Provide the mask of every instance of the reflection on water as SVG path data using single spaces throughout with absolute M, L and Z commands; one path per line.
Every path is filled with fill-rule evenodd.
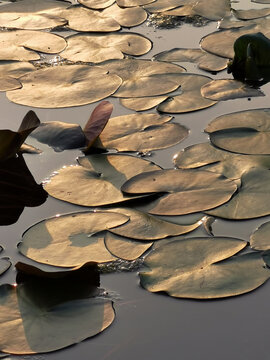
M 37 184 L 27 166 L 22 155 L 0 162 L 0 225 L 9 225 L 15 223 L 18 219 L 23 211 L 24 207 L 35 207 L 45 203 L 47 196 L 47 192 L 43 189 L 42 185 Z

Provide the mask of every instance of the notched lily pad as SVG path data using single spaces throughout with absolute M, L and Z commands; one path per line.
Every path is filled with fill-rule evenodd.
M 51 178 L 45 186 L 46 191 L 53 197 L 79 205 L 86 206 L 100 206 L 114 203 L 118 203 L 136 198 L 137 197 L 124 195 L 120 189 L 124 182 L 128 179 L 140 173 L 160 169 L 160 167 L 150 162 L 143 159 L 125 155 L 116 155 L 118 154 L 106 155 L 101 154 L 97 155 L 89 155 L 85 157 L 81 157 L 78 161 L 81 166 L 75 166 L 65 167 L 59 170 L 57 174 Z
M 181 215 L 201 211 L 215 207 L 228 201 L 237 189 L 236 183 L 220 175 L 205 171 L 195 170 L 176 170 L 170 169 L 168 170 L 154 171 L 135 176 L 126 182 L 121 188 L 124 193 L 130 194 L 165 193 L 162 197 L 155 201 L 148 212 L 152 214 L 163 215 Z

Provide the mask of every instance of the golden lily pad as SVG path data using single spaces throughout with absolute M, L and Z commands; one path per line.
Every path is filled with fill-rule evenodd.
M 39 70 L 21 77 L 20 81 L 23 87 L 17 90 L 7 92 L 7 96 L 9 100 L 19 104 L 26 105 L 33 107 L 50 108 L 57 108 L 83 105 L 95 102 L 113 94 L 121 84 L 121 79 L 116 75 L 107 73 L 107 71 L 98 67 L 83 65 L 64 65 L 60 67 L 50 67 Z
M 255 218 L 270 214 L 270 191 L 268 190 L 270 182 L 270 171 L 267 169 L 254 168 L 243 174 L 241 178 L 241 186 L 229 202 L 218 207 L 212 210 L 209 210 L 205 213 L 215 216 L 227 219 L 232 219 L 237 220 Z
M 201 91 L 202 96 L 208 99 L 218 101 L 230 100 L 233 99 L 247 97 L 264 96 L 264 93 L 258 89 L 249 86 L 241 81 L 229 79 L 221 79 L 217 80 L 213 80 L 202 86 Z
M 256 154 L 265 155 L 270 154 L 270 109 L 255 109 L 253 110 L 242 111 L 221 116 L 212 121 L 206 128 L 205 131 L 209 133 L 211 142 L 215 145 L 222 149 L 238 153 L 247 154 Z
M 116 154 L 108 155 L 98 154 L 100 155 L 89 155 L 78 159 L 81 166 L 71 166 L 60 169 L 56 175 L 51 178 L 49 182 L 44 185 L 46 190 L 52 196 L 65 201 L 84 206 L 98 206 L 115 203 L 118 203 L 136 198 L 137 197 L 124 195 L 120 189 L 124 182 L 130 178 L 140 173 L 160 169 L 160 167 L 150 162 L 143 159 L 125 155 L 120 155 Z
M 250 239 L 250 246 L 255 250 L 270 250 L 270 243 L 269 239 L 270 231 L 270 222 L 269 221 L 265 223 L 264 223 L 261 225 L 251 234 Z
M 108 250 L 115 256 L 122 259 L 131 261 L 136 259 L 138 258 L 144 253 L 152 246 L 153 242 L 145 242 L 147 241 L 142 242 L 129 239 L 126 237 L 121 236 L 113 234 L 107 233 L 105 237 L 105 244 Z
M 136 111 L 143 111 L 151 109 L 158 105 L 162 102 L 168 98 L 168 96 L 164 95 L 166 96 L 147 97 L 137 98 L 120 98 L 120 104 L 129 109 Z
M 151 215 L 135 209 L 127 208 L 113 208 L 109 211 L 117 212 L 121 213 L 129 217 L 129 221 L 122 225 L 120 225 L 113 229 L 109 229 L 110 232 L 117 235 L 124 236 L 135 239 L 140 240 L 156 240 L 165 238 L 171 236 L 181 235 L 193 231 L 201 225 L 201 220 L 189 225 L 182 225 L 166 221 L 158 218 Z
M 22 85 L 21 85 L 20 81 L 14 78 L 6 76 L 7 77 L 4 77 L 0 78 L 0 91 L 8 91 L 17 89 L 21 88 Z
M 164 291 L 171 296 L 181 298 L 210 299 L 227 297 L 239 295 L 253 290 L 263 284 L 270 276 L 270 270 L 265 268 L 265 264 L 260 254 L 256 253 L 250 253 L 240 256 L 235 256 L 225 260 L 245 247 L 246 243 L 240 239 L 221 237 L 212 237 L 210 238 L 192 238 L 172 241 L 161 246 L 147 256 L 145 260 L 145 265 L 150 269 L 140 273 L 140 277 L 141 285 L 149 291 L 154 292 Z
M 99 1 L 93 0 L 78 0 L 78 2 L 87 7 L 93 9 L 101 10 L 106 8 L 107 7 L 111 6 L 115 1 L 116 0 L 97 0 Z
M 115 3 L 109 7 L 106 8 L 102 13 L 107 16 L 111 17 L 121 25 L 121 26 L 126 27 L 133 27 L 142 24 L 147 18 L 147 12 L 141 7 L 137 6 L 129 8 L 125 8 L 121 7 L 116 3 Z
M 236 183 L 220 175 L 206 171 L 194 170 L 178 170 L 170 169 L 166 170 L 153 171 L 135 176 L 126 182 L 121 188 L 124 193 L 136 195 L 140 194 L 159 193 L 166 193 L 162 197 L 155 201 L 148 212 L 152 214 L 163 215 L 182 215 L 213 208 L 228 201 L 237 189 Z
M 181 85 L 181 94 L 170 97 L 162 103 L 158 105 L 157 110 L 161 112 L 172 113 L 182 113 L 200 110 L 214 105 L 216 102 L 215 100 L 211 100 L 204 98 L 201 94 L 201 87 L 210 82 L 212 79 L 208 77 L 200 75 L 192 74 L 182 74 L 178 76 L 179 80 L 179 85 Z
M 40 286 L 36 286 L 32 283 L 25 283 L 17 286 L 6 284 L 0 286 L 1 303 L 0 304 L 0 347 L 3 352 L 15 354 L 34 354 L 54 351 L 77 343 L 85 339 L 93 336 L 105 330 L 113 321 L 115 316 L 111 301 L 98 298 L 86 298 L 65 302 L 52 306 L 48 302 L 48 293 L 45 293 Z M 57 288 L 50 292 L 51 298 L 57 295 Z
M 265 17 L 269 15 L 270 15 L 270 10 L 269 8 L 265 8 L 263 9 L 256 9 L 238 10 L 233 10 L 233 13 L 235 17 L 241 20 L 250 20 Z
M 115 257 L 108 252 L 104 244 L 104 235 L 103 231 L 122 224 L 126 222 L 129 218 L 123 214 L 103 212 L 85 212 L 83 213 L 76 213 L 59 216 L 44 220 L 32 226 L 23 234 L 22 239 L 18 246 L 19 251 L 27 257 L 38 262 L 63 267 L 69 267 L 76 266 L 91 261 L 101 263 L 115 260 Z
M 63 11 L 62 15 L 68 22 L 68 28 L 78 31 L 85 32 L 105 32 L 118 31 L 121 27 L 116 20 L 111 17 L 104 15 L 102 12 L 89 9 L 83 7 L 75 6 L 77 7 L 72 7 Z
M 187 137 L 189 132 L 187 128 L 179 124 L 167 122 L 172 118 L 169 116 L 161 116 L 157 114 L 129 114 L 110 119 L 98 139 L 96 146 L 109 149 L 115 149 L 119 151 L 137 151 L 144 152 L 168 147 L 178 143 Z
M 153 2 L 156 0 L 116 0 L 118 6 L 123 7 L 129 7 L 142 6 Z
M 51 33 L 38 31 L 22 30 L 17 30 L 15 31 L 2 31 L 0 34 L 0 60 L 17 60 L 21 61 L 38 60 L 40 59 L 40 55 L 35 52 L 37 51 L 52 54 L 57 53 L 61 51 L 66 47 L 66 43 L 65 39 L 57 35 Z
M 185 70 L 185 69 L 177 65 L 164 62 L 146 60 L 128 59 L 124 59 L 120 60 L 111 60 L 101 64 L 99 66 L 113 74 L 115 74 L 122 78 L 123 82 L 119 89 L 114 94 L 115 97 L 137 97 L 161 95 L 175 90 L 180 86 L 179 77 Z
M 3 77 L 7 76 L 10 77 L 17 79 L 23 75 L 32 72 L 36 70 L 35 66 L 28 62 L 14 61 L 0 61 L 0 76 Z
M 97 63 L 112 59 L 123 59 L 125 54 L 137 56 L 145 54 L 151 50 L 152 44 L 150 40 L 141 35 L 133 33 L 124 33 L 119 33 L 104 35 L 95 34 L 91 35 L 79 34 L 71 36 L 66 39 L 68 46 L 61 54 L 62 57 L 75 62 L 80 61 Z

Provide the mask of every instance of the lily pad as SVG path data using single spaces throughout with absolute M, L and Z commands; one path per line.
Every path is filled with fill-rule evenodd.
M 201 91 L 202 96 L 208 99 L 218 101 L 222 101 L 240 98 L 249 97 L 264 96 L 264 93 L 258 89 L 253 88 L 242 82 L 237 80 L 227 79 L 220 79 L 218 80 L 213 80 L 202 86 Z
M 170 169 L 166 170 L 153 171 L 135 176 L 126 182 L 121 188 L 124 193 L 130 194 L 165 193 L 161 198 L 154 202 L 148 212 L 152 214 L 163 215 L 181 215 L 201 211 L 215 207 L 228 201 L 237 189 L 236 183 L 220 175 L 206 171 L 194 170 L 178 170 Z
M 116 1 L 114 0 L 98 0 L 100 1 L 92 0 L 78 0 L 78 2 L 85 6 L 89 8 L 100 10 L 110 6 Z
M 53 197 L 79 205 L 86 206 L 100 206 L 114 203 L 118 203 L 136 198 L 137 197 L 124 195 L 120 189 L 124 182 L 128 179 L 140 173 L 160 169 L 160 167 L 150 162 L 143 159 L 125 155 L 120 155 L 116 154 L 108 155 L 98 154 L 100 155 L 90 155 L 79 158 L 79 164 L 83 166 L 71 166 L 60 169 L 57 174 L 50 179 L 45 186 L 46 191 Z
M 159 247 L 145 258 L 145 265 L 151 269 L 140 273 L 141 285 L 149 291 L 154 292 L 164 291 L 171 296 L 181 298 L 208 299 L 219 298 L 239 295 L 253 290 L 263 284 L 270 276 L 270 271 L 266 268 L 263 260 L 260 254 L 256 253 L 251 253 L 240 256 L 236 256 L 224 261 L 224 260 L 233 255 L 245 247 L 246 243 L 240 239 L 221 237 L 213 237 L 209 238 L 194 238 L 172 241 Z
M 129 218 L 123 214 L 103 212 L 85 212 L 83 213 L 76 213 L 64 215 L 44 220 L 31 227 L 23 234 L 22 239 L 18 246 L 19 251 L 27 257 L 38 262 L 63 267 L 69 267 L 76 266 L 91 261 L 101 263 L 115 260 L 115 257 L 108 252 L 104 244 L 104 235 L 103 231 L 122 224 L 126 222 Z
M 175 48 L 168 51 L 165 51 L 155 55 L 154 60 L 173 62 L 190 62 L 197 63 L 199 68 L 206 71 L 213 72 L 217 72 L 225 69 L 227 66 L 228 59 L 223 58 L 206 52 L 200 49 Z
M 270 191 L 268 190 L 270 182 L 270 171 L 267 169 L 254 168 L 243 174 L 241 178 L 241 186 L 229 202 L 212 210 L 208 210 L 207 214 L 223 218 L 236 220 L 256 218 L 270 214 Z
M 269 221 L 265 223 L 264 223 L 261 225 L 251 234 L 250 239 L 250 247 L 256 250 L 270 250 L 270 243 L 269 239 L 270 229 L 270 223 Z
M 142 6 L 153 2 L 156 0 L 116 0 L 118 6 L 123 7 L 129 7 Z
M 108 250 L 115 256 L 122 259 L 132 261 L 132 260 L 136 260 L 138 258 L 143 254 L 152 246 L 153 242 L 145 242 L 147 241 L 142 242 L 129 239 L 126 237 L 121 236 L 113 234 L 107 233 L 105 237 L 105 244 Z
M 17 79 L 23 75 L 32 72 L 36 70 L 35 66 L 28 62 L 14 61 L 0 61 L 0 73 L 1 77 L 5 77 L 6 76 L 11 77 Z
M 117 21 L 113 17 L 105 16 L 102 12 L 89 9 L 83 7 L 75 6 L 77 7 L 72 7 L 63 11 L 62 15 L 68 22 L 68 28 L 78 31 L 83 32 L 105 32 L 118 31 L 121 27 Z
M 201 94 L 201 87 L 210 82 L 212 79 L 208 77 L 200 75 L 192 74 L 182 74 L 179 77 L 179 85 L 181 85 L 181 94 L 170 97 L 162 103 L 158 105 L 157 110 L 161 112 L 172 113 L 183 113 L 200 110 L 214 105 L 216 102 L 215 100 L 211 100 L 204 98 Z
M 7 284 L 0 286 L 1 303 L 0 304 L 0 347 L 3 352 L 15 354 L 34 354 L 54 351 L 71 345 L 98 334 L 108 327 L 113 321 L 115 316 L 111 301 L 98 298 L 78 299 L 72 301 L 64 302 L 54 306 L 49 306 L 47 300 L 49 295 L 39 287 L 37 287 L 31 283 L 26 283 L 15 286 Z M 58 293 L 50 291 L 50 298 L 54 297 Z M 13 336 L 15 332 L 17 336 Z
M 0 60 L 17 60 L 22 61 L 37 60 L 41 59 L 39 55 L 36 51 L 52 54 L 60 52 L 66 47 L 66 43 L 65 39 L 57 35 L 51 33 L 38 31 L 22 30 L 17 30 L 15 31 L 1 31 L 0 36 Z
M 129 109 L 136 111 L 143 111 L 148 110 L 153 108 L 168 98 L 168 96 L 164 95 L 166 96 L 145 97 L 139 98 L 120 98 L 120 104 Z
M 21 77 L 20 81 L 23 87 L 17 90 L 7 92 L 7 96 L 9 100 L 19 104 L 26 105 L 33 107 L 50 108 L 57 108 L 83 105 L 95 102 L 113 94 L 121 84 L 121 80 L 117 75 L 106 73 L 108 72 L 98 67 L 93 67 L 85 65 L 64 65 L 59 68 L 57 66 L 41 69 Z
M 169 116 L 161 116 L 157 114 L 130 114 L 111 118 L 100 135 L 96 144 L 97 147 L 101 147 L 109 149 L 115 149 L 119 151 L 136 151 L 145 152 L 169 147 L 180 142 L 188 136 L 188 129 L 180 124 L 172 123 L 167 122 L 172 118 Z
M 8 91 L 17 89 L 22 87 L 21 83 L 16 79 L 11 77 L 5 76 L 7 77 L 2 77 L 0 80 L 0 91 Z
M 129 217 L 129 221 L 122 225 L 120 225 L 113 229 L 108 230 L 112 233 L 130 238 L 140 240 L 156 240 L 165 238 L 171 236 L 181 235 L 193 231 L 201 225 L 201 220 L 189 225 L 182 225 L 166 221 L 158 218 L 151 215 L 135 209 L 127 208 L 114 208 L 109 211 L 117 212 L 121 213 Z
M 147 13 L 143 8 L 138 6 L 127 8 L 120 7 L 117 3 L 114 3 L 114 4 L 104 10 L 103 11 L 102 13 L 107 16 L 111 17 L 121 25 L 121 26 L 126 27 L 133 27 L 142 24 L 147 18 Z
M 137 97 L 161 95 L 176 90 L 180 85 L 179 78 L 182 79 L 181 76 L 185 69 L 177 65 L 164 62 L 146 60 L 128 59 L 121 60 L 111 60 L 100 64 L 100 67 L 110 72 L 111 74 L 115 74 L 122 78 L 123 82 L 119 89 L 114 94 L 115 97 Z
M 209 133 L 211 142 L 215 145 L 226 150 L 238 153 L 247 154 L 258 154 L 263 155 L 270 154 L 269 144 L 270 145 L 270 109 L 255 109 L 253 110 L 242 111 L 221 116 L 212 121 L 206 128 L 205 131 Z
M 121 32 L 119 33 L 104 35 L 95 34 L 91 35 L 80 34 L 69 36 L 71 37 L 66 38 L 67 43 L 67 47 L 61 54 L 62 57 L 75 62 L 79 61 L 97 63 L 112 59 L 123 59 L 125 54 L 137 56 L 145 54 L 151 50 L 152 44 L 150 40 L 143 36 L 138 34 Z
M 262 9 L 256 9 L 238 10 L 233 10 L 233 15 L 234 13 L 235 17 L 241 20 L 250 20 L 265 17 L 269 15 L 270 15 L 270 10 L 269 8 L 266 8 Z

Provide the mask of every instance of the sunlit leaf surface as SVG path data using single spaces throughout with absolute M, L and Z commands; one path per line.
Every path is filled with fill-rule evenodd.
M 141 7 L 137 6 L 128 8 L 124 8 L 117 5 L 117 3 L 114 3 L 113 5 L 107 8 L 102 12 L 104 15 L 112 17 L 115 20 L 122 26 L 125 27 L 131 27 L 136 26 L 144 22 L 147 18 L 147 12 Z
M 241 20 L 250 20 L 268 16 L 269 14 L 270 16 L 270 10 L 269 8 L 266 8 L 262 9 L 256 9 L 238 10 L 233 10 L 233 15 L 234 13 L 235 17 Z
M 117 212 L 121 213 L 129 217 L 129 221 L 124 224 L 117 227 L 109 230 L 111 232 L 118 235 L 125 236 L 135 239 L 142 240 L 153 240 L 162 239 L 171 236 L 181 235 L 193 231 L 201 225 L 201 220 L 189 225 L 182 225 L 166 221 L 138 210 L 130 208 L 113 208 L 109 211 Z
M 226 150 L 238 153 L 247 154 L 258 154 L 263 155 L 270 154 L 270 109 L 255 109 L 253 110 L 242 111 L 221 116 L 212 121 L 206 128 L 205 131 L 209 133 L 211 142 L 215 145 Z
M 141 35 L 133 33 L 122 33 L 118 33 L 105 35 L 95 34 L 91 35 L 77 34 L 67 38 L 67 47 L 61 54 L 62 57 L 72 61 L 80 61 L 97 63 L 113 59 L 120 59 L 124 58 L 124 54 L 139 56 L 144 54 L 151 50 L 152 44 L 147 38 Z
M 23 88 L 16 90 L 7 92 L 8 99 L 16 103 L 27 105 L 32 107 L 51 108 L 56 108 L 76 106 L 92 103 L 102 99 L 114 93 L 120 85 L 122 81 L 117 75 L 106 73 L 108 72 L 98 67 L 93 67 L 85 65 L 64 65 L 60 67 L 51 67 L 42 69 L 26 75 L 20 78 Z
M 100 10 L 112 5 L 115 1 L 116 0 L 98 0 L 100 1 L 92 0 L 78 0 L 78 2 L 89 8 L 96 9 Z
M 227 66 L 228 59 L 217 56 L 206 52 L 200 49 L 175 48 L 155 55 L 154 60 L 173 62 L 190 62 L 197 63 L 198 67 L 203 70 L 214 72 L 224 70 Z
M 145 265 L 150 269 L 140 273 L 141 285 L 151 292 L 166 291 L 170 296 L 179 297 L 201 299 L 207 299 L 233 296 L 242 294 L 253 290 L 264 283 L 270 276 L 270 271 L 266 268 L 263 260 L 260 254 L 256 253 L 251 253 L 226 259 L 238 252 L 246 246 L 245 242 L 236 238 L 220 237 L 213 237 L 209 238 L 190 238 L 168 242 L 160 246 L 146 257 Z
M 137 111 L 141 111 L 148 110 L 153 108 L 168 98 L 168 96 L 164 95 L 166 96 L 147 97 L 137 98 L 120 98 L 120 103 L 125 107 L 132 110 Z
M 130 196 L 124 195 L 120 189 L 124 182 L 134 176 L 140 173 L 160 169 L 160 167 L 150 162 L 143 159 L 125 155 L 89 155 L 78 159 L 81 166 L 75 166 L 65 167 L 59 170 L 57 174 L 51 178 L 45 186 L 46 191 L 52 196 L 65 201 L 85 206 L 97 206 L 122 202 L 128 200 L 134 199 L 134 196 Z
M 16 31 L 1 31 L 0 36 L 0 60 L 17 60 L 22 61 L 37 60 L 41 59 L 39 55 L 36 51 L 52 54 L 57 53 L 61 51 L 66 47 L 66 43 L 65 39 L 57 35 L 47 32 L 24 30 L 18 30 Z
M 16 286 L 6 284 L 0 286 L 0 293 L 1 297 L 0 308 L 0 347 L 3 352 L 15 354 L 33 354 L 43 352 L 48 352 L 63 348 L 79 342 L 101 332 L 109 326 L 114 320 L 114 312 L 111 301 L 98 298 L 93 298 L 77 299 L 72 301 L 64 302 L 51 307 L 48 301 L 48 290 L 46 287 L 46 293 L 41 287 L 37 287 L 32 283 L 27 283 Z M 57 293 L 57 289 L 49 293 L 52 299 Z
M 251 234 L 250 239 L 250 247 L 256 250 L 270 250 L 270 223 L 269 221 L 265 223 L 264 223 L 261 225 Z
M 39 262 L 62 267 L 69 267 L 76 266 L 90 261 L 99 262 L 106 262 L 115 260 L 115 257 L 109 253 L 104 244 L 104 235 L 103 231 L 122 224 L 129 220 L 128 216 L 118 213 L 86 212 L 84 213 L 75 213 L 52 218 L 39 222 L 30 228 L 23 234 L 22 241 L 18 246 L 19 251 L 27 257 Z
M 100 135 L 97 144 L 98 148 L 101 144 L 102 147 L 110 149 L 115 149 L 119 151 L 138 151 L 142 152 L 165 148 L 178 143 L 188 136 L 188 129 L 185 127 L 176 123 L 167 123 L 172 118 L 169 116 L 161 116 L 157 114 L 130 114 L 128 115 L 124 115 L 110 119 L 105 128 Z
M 153 203 L 148 212 L 153 214 L 162 215 L 181 215 L 200 211 L 213 208 L 228 201 L 237 188 L 235 183 L 218 174 L 205 171 L 195 170 L 180 170 L 168 169 L 170 170 L 153 171 L 148 173 L 140 174 L 132 178 L 122 186 L 123 193 L 132 194 L 163 193 L 166 194 Z
M 201 91 L 202 96 L 208 99 L 217 101 L 228 100 L 246 97 L 264 96 L 264 93 L 258 89 L 249 86 L 240 81 L 229 79 L 220 79 L 218 80 L 214 80 L 202 86 Z
M 109 233 L 107 233 L 105 237 L 105 244 L 108 250 L 115 256 L 122 259 L 127 260 L 134 260 L 138 258 L 144 253 L 151 247 L 153 243 L 151 242 L 142 242 L 129 239 L 126 237 L 121 236 Z

